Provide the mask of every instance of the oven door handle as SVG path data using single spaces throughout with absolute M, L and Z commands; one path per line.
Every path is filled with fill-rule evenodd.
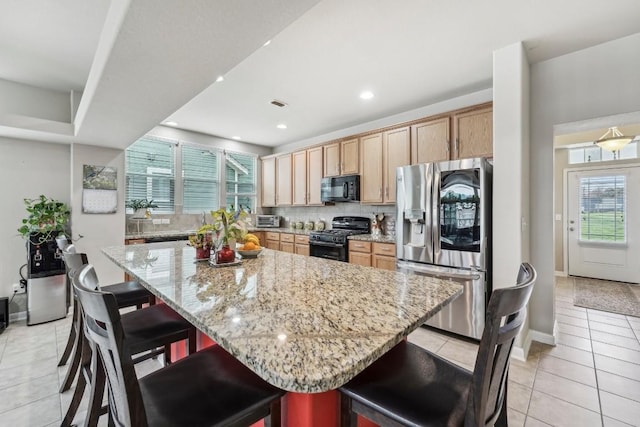
M 331 247 L 343 247 L 344 245 L 336 243 L 323 242 L 315 241 L 310 241 L 310 245 L 318 246 Z
M 320 258 L 333 260 L 340 261 L 339 257 L 330 256 L 326 255 L 322 255 L 321 257 L 320 255 Z

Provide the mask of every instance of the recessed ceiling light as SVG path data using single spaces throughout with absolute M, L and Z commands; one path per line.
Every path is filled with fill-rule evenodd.
M 218 76 L 216 80 L 216 82 L 220 82 L 224 81 L 224 77 L 222 76 Z
M 287 125 L 285 124 L 278 124 L 277 127 L 279 129 L 287 129 Z
M 174 121 L 167 121 L 163 123 L 165 124 L 165 125 L 174 127 L 178 125 L 178 123 Z
M 236 140 L 240 140 L 243 139 L 239 136 L 232 136 L 232 139 Z
M 375 96 L 374 95 L 371 91 L 365 91 L 360 94 L 360 98 L 366 100 L 371 99 Z
M 263 45 L 264 46 L 266 47 L 267 46 L 271 43 L 271 40 L 266 41 Z

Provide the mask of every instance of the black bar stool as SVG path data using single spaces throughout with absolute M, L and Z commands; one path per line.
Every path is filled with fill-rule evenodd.
M 495 426 L 507 426 L 507 380 L 510 354 L 514 340 L 521 329 L 525 316 L 525 308 L 531 294 L 536 278 L 536 272 L 530 264 L 522 263 L 515 287 L 494 290 L 488 303 L 487 320 L 479 348 L 474 371 L 470 372 L 447 361 L 432 353 L 406 341 L 400 343 L 340 389 L 341 415 L 341 427 L 355 426 L 357 413 L 383 426 Z
M 113 294 L 95 290 L 90 286 L 85 286 L 92 267 L 86 266 L 74 276 L 73 285 L 82 305 L 85 318 L 84 331 L 88 339 L 97 350 L 93 358 L 96 373 L 105 371 L 109 394 L 109 425 L 142 427 L 149 426 L 247 426 L 270 415 L 271 427 L 280 426 L 280 399 L 284 392 L 265 382 L 217 345 L 202 350 L 140 379 L 136 377 L 127 341 L 127 331 Z

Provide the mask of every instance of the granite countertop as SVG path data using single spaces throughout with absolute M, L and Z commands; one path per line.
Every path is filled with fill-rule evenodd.
M 396 242 L 395 237 L 384 235 L 375 236 L 372 234 L 362 234 L 360 235 L 353 235 L 346 237 L 350 240 L 368 241 L 372 242 L 389 243 L 395 244 Z
M 294 234 L 309 235 L 313 230 L 298 229 L 284 228 L 253 228 L 252 231 L 255 232 L 270 232 L 268 231 L 274 232 Z
M 205 262 L 194 262 L 195 250 L 183 241 L 109 247 L 102 249 L 106 256 L 136 278 L 153 293 L 269 383 L 288 391 L 307 393 L 321 392 L 338 388 L 352 378 L 422 324 L 445 304 L 462 293 L 462 286 L 453 281 L 365 267 L 346 263 L 264 249 L 258 258 L 242 260 L 242 265 L 216 268 Z
M 196 230 L 179 231 L 177 230 L 166 230 L 162 231 L 154 231 L 137 233 L 125 234 L 125 240 L 134 239 L 145 239 L 176 238 L 182 238 L 187 239 L 190 234 L 195 234 Z

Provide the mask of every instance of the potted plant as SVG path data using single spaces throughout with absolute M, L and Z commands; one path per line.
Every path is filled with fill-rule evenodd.
M 133 209 L 134 213 L 132 218 L 137 219 L 149 218 L 151 215 L 149 209 L 158 207 L 158 205 L 154 204 L 153 200 L 139 199 L 133 199 L 126 201 L 125 207 Z
M 233 262 L 235 259 L 235 244 L 236 240 L 242 239 L 247 232 L 246 225 L 244 221 L 247 215 L 243 210 L 235 211 L 228 211 L 224 208 L 221 208 L 216 211 L 212 211 L 211 214 L 214 220 L 213 226 L 219 241 L 219 247 L 216 253 L 216 263 L 222 263 Z
M 197 230 L 195 235 L 189 235 L 189 244 L 196 249 L 196 259 L 209 259 L 211 250 L 213 247 L 212 231 L 215 229 L 212 225 L 204 225 Z
M 70 211 L 68 207 L 65 203 L 41 195 L 36 199 L 24 199 L 25 206 L 28 213 L 28 217 L 22 220 L 22 225 L 18 230 L 21 236 L 35 244 L 41 244 L 53 239 L 61 234 L 67 234 L 66 230 L 70 217 Z

